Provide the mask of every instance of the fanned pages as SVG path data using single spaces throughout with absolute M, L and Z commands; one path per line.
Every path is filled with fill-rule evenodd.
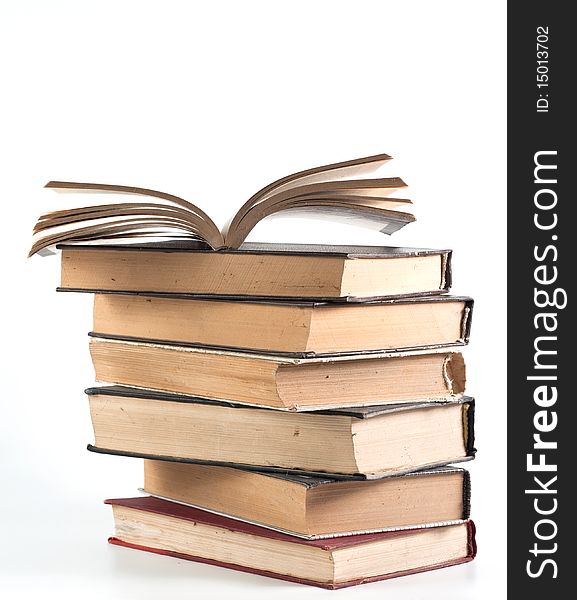
M 129 201 L 97 204 L 46 213 L 40 216 L 34 228 L 34 240 L 29 255 L 51 253 L 50 249 L 60 243 L 89 242 L 102 243 L 147 238 L 191 239 L 204 242 L 216 250 L 225 248 L 238 249 L 258 222 L 273 215 L 306 216 L 346 222 L 391 234 L 415 219 L 406 209 L 412 204 L 410 200 L 389 196 L 394 192 L 407 186 L 400 178 L 358 178 L 375 171 L 392 157 L 383 154 L 367 157 L 323 166 L 289 175 L 270 184 L 252 196 L 237 212 L 221 232 L 209 216 L 194 204 L 176 196 L 150 189 L 120 185 L 51 181 L 45 187 L 59 191 L 124 194 L 143 198 Z

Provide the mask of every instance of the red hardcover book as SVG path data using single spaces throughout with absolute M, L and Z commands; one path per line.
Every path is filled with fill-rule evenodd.
M 334 589 L 431 570 L 467 562 L 473 559 L 476 553 L 474 524 L 470 520 L 460 524 L 400 531 L 345 536 L 318 540 L 307 540 L 222 516 L 152 497 L 105 500 L 112 506 L 115 518 L 116 534 L 108 540 L 113 544 L 194 561 L 330 589 Z

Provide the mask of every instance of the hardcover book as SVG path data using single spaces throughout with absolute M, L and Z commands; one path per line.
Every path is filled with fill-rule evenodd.
M 361 353 L 443 347 L 466 344 L 469 337 L 473 304 L 470 298 L 444 295 L 440 296 L 404 297 L 393 300 L 348 304 L 283 301 L 242 301 L 152 295 L 99 293 L 94 296 L 94 332 L 105 337 L 222 349 L 237 349 L 302 357 L 309 357 L 345 353 Z
M 112 544 L 209 564 L 315 586 L 334 589 L 465 563 L 473 559 L 476 553 L 475 529 L 472 521 L 439 527 L 392 532 L 372 533 L 319 540 L 307 540 L 156 498 L 146 497 L 105 500 L 112 507 L 115 523 L 115 534 L 108 540 Z
M 370 246 L 329 246 L 321 245 L 244 243 L 238 250 L 214 251 L 206 245 L 196 242 L 168 242 L 126 245 L 61 245 L 61 291 L 174 293 L 201 296 L 231 296 L 236 298 L 259 297 L 309 299 L 353 302 L 359 299 L 425 294 L 439 294 L 447 291 L 451 284 L 451 250 Z
M 92 333 L 89 346 L 97 381 L 189 395 L 285 410 L 302 411 L 319 409 L 422 401 L 441 402 L 460 397 L 465 389 L 465 364 L 461 354 L 450 350 L 360 354 L 297 358 L 288 356 L 145 342 L 105 337 Z
M 315 539 L 379 531 L 408 529 L 458 523 L 468 518 L 470 507 L 470 480 L 468 471 L 455 467 L 439 467 L 371 481 L 338 479 L 329 477 L 307 476 L 286 472 L 261 472 L 229 467 L 166 461 L 144 460 L 144 492 L 149 495 L 184 504 L 308 539 Z
M 429 467 L 469 460 L 474 456 L 474 402 L 471 397 L 444 403 L 395 405 L 299 413 L 266 409 L 118 386 L 87 389 L 96 446 L 88 446 L 91 450 L 105 453 L 184 462 L 238 466 L 268 471 L 294 470 L 306 474 L 326 474 L 373 479 Z

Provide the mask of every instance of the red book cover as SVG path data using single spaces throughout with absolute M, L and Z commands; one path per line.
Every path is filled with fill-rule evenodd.
M 121 506 L 217 527 L 256 536 L 297 544 L 301 544 L 320 548 L 329 551 L 393 537 L 410 535 L 423 529 L 371 533 L 312 540 L 305 539 L 205 511 L 152 497 L 137 497 L 105 500 L 106 504 Z M 129 543 L 111 536 L 108 541 L 112 544 L 193 561 L 220 566 L 244 572 L 254 573 L 279 579 L 331 589 L 336 589 L 445 567 L 472 561 L 476 554 L 475 526 L 470 519 L 467 523 L 468 537 L 468 551 L 466 555 L 457 559 L 415 569 L 400 571 L 377 576 L 335 583 L 309 580 L 278 573 L 186 554 L 172 551 Z

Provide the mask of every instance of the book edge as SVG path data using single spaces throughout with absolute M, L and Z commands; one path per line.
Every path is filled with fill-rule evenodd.
M 143 488 L 138 488 L 138 491 L 158 499 L 179 504 L 183 506 L 193 508 L 238 521 L 246 523 L 295 537 L 305 540 L 328 540 L 343 537 L 368 534 L 400 532 L 411 530 L 430 529 L 445 526 L 462 524 L 466 522 L 466 518 L 443 521 L 437 521 L 425 523 L 420 523 L 403 526 L 375 528 L 370 529 L 321 534 L 306 534 L 292 530 L 277 527 L 258 521 L 236 516 L 226 512 L 216 510 L 199 505 L 179 500 L 147 491 Z
M 315 471 L 307 471 L 299 469 L 291 469 L 266 465 L 255 465 L 195 459 L 117 450 L 104 448 L 89 444 L 86 449 L 92 453 L 143 459 L 192 464 L 219 466 L 224 466 L 251 471 L 278 473 L 292 473 L 296 475 L 323 477 L 329 477 L 339 480 L 376 480 L 395 476 L 408 475 L 412 472 L 427 470 L 437 467 L 441 467 L 455 463 L 467 462 L 474 459 L 473 455 L 457 457 L 437 462 L 414 466 L 399 470 L 394 470 L 366 473 L 357 473 L 351 474 Z
M 245 354 L 258 358 L 269 357 L 282 359 L 295 359 L 302 362 L 316 359 L 323 360 L 331 359 L 358 358 L 366 356 L 371 358 L 403 356 L 441 351 L 453 348 L 461 348 L 468 344 L 468 334 L 465 328 L 470 319 L 464 313 L 461 325 L 461 338 L 452 342 L 401 347 L 366 350 L 354 350 L 338 352 L 292 351 L 278 351 L 267 349 L 250 348 L 235 346 L 224 346 L 213 344 L 204 344 L 192 342 L 145 338 L 134 336 L 119 335 L 90 331 L 87 335 L 92 338 L 150 346 L 160 346 L 172 348 L 183 348 L 207 353 L 230 354 L 238 355 Z
M 88 387 L 84 391 L 86 395 L 104 395 L 155 400 L 161 401 L 211 405 L 218 407 L 253 410 L 261 410 L 291 413 L 295 412 L 287 409 L 244 403 L 178 394 L 146 388 L 117 385 Z M 427 401 L 417 400 L 410 402 L 391 404 L 360 406 L 356 408 L 347 407 L 339 408 L 316 408 L 301 412 L 306 415 L 312 413 L 322 415 L 345 416 L 360 419 L 372 418 L 383 414 L 403 411 L 414 410 L 457 404 L 471 403 L 471 396 L 461 395 L 447 400 L 437 401 Z
M 135 295 L 213 300 L 222 300 L 246 302 L 269 302 L 284 303 L 288 301 L 295 302 L 328 304 L 341 306 L 345 305 L 366 304 L 390 301 L 401 298 L 413 299 L 422 298 L 430 299 L 447 293 L 449 289 L 440 289 L 404 294 L 400 294 L 365 296 L 320 296 L 316 295 L 304 296 L 282 296 L 223 294 L 189 293 L 173 292 L 163 292 L 144 290 L 133 291 L 98 288 L 88 288 L 64 287 L 60 286 L 54 289 L 60 293 L 116 294 Z
M 324 244 L 296 244 L 274 243 L 246 243 L 238 249 L 231 248 L 216 250 L 205 244 L 198 247 L 181 247 L 160 242 L 125 244 L 88 244 L 78 243 L 61 243 L 56 245 L 56 250 L 79 250 L 118 251 L 154 252 L 173 253 L 177 252 L 206 253 L 219 253 L 263 255 L 263 254 L 312 256 L 323 257 L 337 257 L 350 259 L 377 258 L 388 259 L 413 257 L 433 255 L 448 255 L 452 253 L 452 249 L 446 249 L 394 246 L 355 246 L 360 249 L 374 249 L 374 252 L 356 252 L 350 249 L 356 247 L 352 245 Z M 292 250 L 284 250 L 280 248 L 291 246 Z M 395 253 L 386 250 L 399 250 Z M 324 247 L 328 250 L 319 250 Z M 343 248 L 349 248 L 348 252 Z M 319 248 L 315 252 L 314 248 Z
M 385 580 L 412 574 L 430 571 L 466 563 L 475 559 L 476 547 L 473 542 L 474 552 L 469 541 L 469 553 L 464 557 L 418 568 L 395 572 L 367 578 L 363 578 L 336 583 L 314 581 L 277 573 L 211 559 L 184 554 L 172 551 L 129 543 L 113 536 L 108 538 L 108 542 L 113 545 L 152 553 L 195 562 L 228 568 L 232 570 L 264 576 L 291 582 L 304 584 L 327 589 L 339 589 L 367 583 Z M 468 531 L 475 528 L 469 520 Z

